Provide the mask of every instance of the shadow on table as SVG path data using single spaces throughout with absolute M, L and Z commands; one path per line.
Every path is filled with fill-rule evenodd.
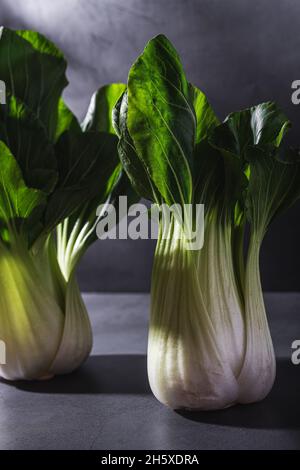
M 150 393 L 150 389 L 147 376 L 147 360 L 145 355 L 100 355 L 98 356 L 90 356 L 84 364 L 76 371 L 70 374 L 66 375 L 57 376 L 50 380 L 44 381 L 17 381 L 13 382 L 3 381 L 7 384 L 14 386 L 19 389 L 35 393 L 81 394 L 146 394 Z
M 147 378 L 146 355 L 102 355 L 89 357 L 85 364 L 74 373 L 64 376 L 58 376 L 49 381 L 35 382 L 20 381 L 16 382 L 4 382 L 21 390 L 36 393 L 81 394 L 147 394 L 151 393 Z M 267 398 L 261 402 L 249 405 L 240 405 L 220 411 L 195 412 L 179 411 L 177 413 L 185 419 L 203 423 L 244 428 L 276 429 L 291 428 L 300 430 L 300 367 L 292 365 L 288 359 L 277 361 L 277 378 L 273 389 Z
M 292 364 L 290 360 L 286 359 L 277 360 L 277 374 L 275 383 L 273 388 L 269 395 L 262 402 L 246 405 L 240 405 L 220 411 L 193 412 L 183 411 L 177 411 L 181 416 L 190 420 L 210 424 L 245 428 L 270 429 L 295 428 L 300 430 L 300 368 Z

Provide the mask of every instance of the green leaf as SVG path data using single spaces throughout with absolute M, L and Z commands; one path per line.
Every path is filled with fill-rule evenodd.
M 278 146 L 286 132 L 290 127 L 290 122 L 283 112 L 277 107 L 276 103 L 272 102 L 266 102 L 268 103 L 263 103 L 251 109 L 251 126 L 254 138 L 254 145 L 259 145 L 273 143 Z
M 60 136 L 61 135 L 67 130 L 69 130 L 73 132 L 81 132 L 81 128 L 76 117 L 71 111 L 65 103 L 62 98 L 59 99 L 58 108 L 58 116 L 56 132 L 55 137 L 55 141 L 57 141 Z
M 114 109 L 113 116 L 114 127 L 119 136 L 118 150 L 120 159 L 132 185 L 136 192 L 142 197 L 149 200 L 157 200 L 159 194 L 152 181 L 149 175 L 144 162 L 138 156 L 132 140 L 127 128 L 128 98 L 127 93 L 124 93 L 118 101 Z
M 279 145 L 284 135 L 290 126 L 290 122 L 277 106 L 274 102 L 266 102 L 245 110 L 233 113 L 228 116 L 223 124 L 215 128 L 212 137 L 212 141 L 214 145 L 237 155 L 244 159 L 248 146 L 270 144 Z
M 110 193 L 109 198 L 109 203 L 114 205 L 114 206 L 118 211 L 119 203 L 119 196 L 127 196 L 127 203 L 128 207 L 133 204 L 137 203 L 140 199 L 140 197 L 134 190 L 126 173 L 121 170 L 118 176 L 118 178 L 113 188 Z
M 37 116 L 44 125 L 50 139 L 54 138 L 57 126 L 58 103 L 63 89 L 68 83 L 65 75 L 66 63 L 62 53 L 47 39 L 42 35 L 36 32 L 30 31 L 15 31 L 2 27 L 0 30 L 0 74 L 1 78 L 6 84 L 7 90 L 26 104 Z
M 252 226 L 252 230 L 259 233 L 263 236 L 268 226 L 276 215 L 280 213 L 292 205 L 300 196 L 300 160 L 298 152 L 288 152 L 285 159 L 281 159 L 279 153 L 279 149 L 274 146 L 266 146 L 261 148 L 253 147 L 248 149 L 246 156 L 250 166 L 249 181 L 248 189 L 245 195 L 245 205 L 247 217 Z
M 235 206 L 242 200 L 242 195 L 247 186 L 247 180 L 244 174 L 241 161 L 236 155 L 224 150 L 220 150 L 212 146 L 207 137 L 196 145 L 195 152 L 195 168 L 194 191 L 194 203 L 203 203 L 205 206 L 205 210 L 208 214 L 212 210 L 217 211 L 224 220 L 230 218 L 234 221 Z
M 117 101 L 126 89 L 126 85 L 118 83 L 119 84 L 112 84 L 104 86 L 97 91 L 93 95 L 85 118 L 82 124 L 83 131 L 91 131 L 106 132 L 114 134 L 115 132 L 112 122 L 112 111 Z
M 16 160 L 4 142 L 0 141 L 0 218 L 2 225 L 4 221 L 6 226 L 18 228 L 22 225 L 22 223 L 31 217 L 38 206 L 45 204 L 45 199 L 46 195 L 41 191 L 27 187 L 22 177 L 21 171 Z
M 9 94 L 7 98 L 7 104 L 0 107 L 0 138 L 10 149 L 22 171 L 23 177 L 26 185 L 48 192 L 52 191 L 57 180 L 56 161 L 53 145 L 48 138 L 44 126 L 36 115 L 20 100 Z
M 213 128 L 220 124 L 219 120 L 215 114 L 206 97 L 205 94 L 196 87 L 190 84 L 190 99 L 193 104 L 194 109 L 197 122 L 195 140 L 197 144 L 203 139 L 211 132 Z
M 56 189 L 49 199 L 45 222 L 46 226 L 52 228 L 57 225 L 60 221 L 69 216 L 78 209 L 89 205 L 94 198 L 102 197 L 102 194 L 106 192 L 107 186 L 118 165 L 117 148 L 117 140 L 116 136 L 106 133 L 97 133 L 93 132 L 81 133 L 75 133 L 71 131 L 66 131 L 59 139 L 56 145 L 56 153 L 58 161 L 59 179 Z
M 97 218 L 96 212 L 99 205 L 108 202 L 115 205 L 117 202 L 115 195 L 117 194 L 115 188 L 122 172 L 121 166 L 119 163 L 107 177 L 105 181 L 103 180 L 101 185 L 97 186 L 94 197 L 90 198 L 86 203 L 80 206 L 78 210 L 69 217 L 69 230 L 77 224 L 79 225 L 82 229 L 87 222 L 91 227 L 96 222 Z M 95 240 L 97 239 L 96 232 L 96 227 L 89 236 L 85 245 L 85 249 Z M 123 185 L 122 189 L 126 189 Z M 127 188 L 129 195 L 131 194 Z
M 119 196 L 127 196 L 127 206 L 128 208 L 133 204 L 137 203 L 140 198 L 134 190 L 126 173 L 120 167 L 117 167 L 115 172 L 109 180 L 108 178 L 108 185 L 106 185 L 104 192 L 98 194 L 81 213 L 76 214 L 70 218 L 69 230 L 78 220 L 82 221 L 81 225 L 82 227 L 87 220 L 92 224 L 98 222 L 102 219 L 96 216 L 96 210 L 100 204 L 108 203 L 114 207 L 117 215 L 117 219 L 119 222 L 121 215 L 119 212 Z M 97 240 L 96 226 L 95 224 L 94 230 L 91 231 L 85 243 L 85 250 L 92 243 Z
M 178 54 L 166 37 L 160 35 L 150 41 L 141 55 L 130 69 L 128 81 L 128 106 L 127 127 L 138 156 L 142 162 L 155 186 L 159 191 L 165 202 L 169 204 L 178 203 L 190 203 L 192 196 L 192 177 L 193 153 L 197 124 L 194 109 L 190 97 L 190 87 L 183 70 Z

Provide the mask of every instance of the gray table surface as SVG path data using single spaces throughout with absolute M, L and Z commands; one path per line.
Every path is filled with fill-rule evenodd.
M 265 296 L 278 362 L 278 369 L 276 383 L 271 393 L 263 402 L 251 405 L 234 407 L 223 411 L 179 414 L 161 405 L 152 395 L 148 385 L 146 369 L 146 355 L 149 296 L 145 294 L 90 294 L 84 296 L 91 318 L 94 331 L 94 344 L 92 355 L 80 369 L 69 376 L 59 377 L 47 382 L 36 382 L 0 383 L 0 449 L 168 449 L 300 449 L 300 367 L 291 364 L 291 342 L 300 338 L 300 294 L 288 294 L 272 293 Z

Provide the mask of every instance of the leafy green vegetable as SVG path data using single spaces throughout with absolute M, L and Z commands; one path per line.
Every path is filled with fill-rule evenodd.
M 96 106 L 90 107 L 82 127 L 60 96 L 68 82 L 65 76 L 66 62 L 61 52 L 49 41 L 38 33 L 30 31 L 14 31 L 2 27 L 0 34 L 0 77 L 5 80 L 7 91 L 7 104 L 0 108 L 0 311 L 0 338 L 6 343 L 8 363 L 0 367 L 0 375 L 7 379 L 35 379 L 68 372 L 78 367 L 89 354 L 92 344 L 91 326 L 76 280 L 76 266 L 88 247 L 96 238 L 97 206 L 108 201 L 115 202 L 118 194 L 132 194 L 129 181 L 122 171 L 117 152 L 118 140 L 111 126 L 111 110 L 124 89 L 124 85 L 106 85 L 95 94 Z
M 0 32 L 1 50 L 0 61 L 1 79 L 5 82 L 7 91 L 19 99 L 32 110 L 34 111 L 41 122 L 45 127 L 51 140 L 55 134 L 58 117 L 58 104 L 63 90 L 68 82 L 65 75 L 66 67 L 66 62 L 61 52 L 47 39 L 42 35 L 36 32 L 30 31 L 16 31 L 1 27 Z
M 161 216 L 152 278 L 150 327 L 148 349 L 148 371 L 151 388 L 158 399 L 172 408 L 203 409 L 218 409 L 238 403 L 247 403 L 263 399 L 271 388 L 275 377 L 275 358 L 265 312 L 259 274 L 259 249 L 268 226 L 275 216 L 294 202 L 300 195 L 300 165 L 297 152 L 281 158 L 283 137 L 291 124 L 274 103 L 266 103 L 229 115 L 223 123 L 219 122 L 203 93 L 187 81 L 177 53 L 166 37 L 160 35 L 150 41 L 129 72 L 127 91 L 120 97 L 113 112 L 114 127 L 119 138 L 118 150 L 121 161 L 135 190 L 155 203 L 170 206 L 176 202 L 183 210 L 186 203 L 193 205 L 192 220 L 179 218 L 174 211 L 168 226 Z M 202 248 L 191 249 L 189 228 L 194 227 L 201 239 L 201 226 L 196 216 L 198 203 L 204 204 L 204 243 Z M 243 249 L 246 223 L 250 226 L 250 241 L 245 259 Z

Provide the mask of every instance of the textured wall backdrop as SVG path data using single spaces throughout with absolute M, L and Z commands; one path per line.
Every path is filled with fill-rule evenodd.
M 291 143 L 300 142 L 300 108 L 291 104 L 291 82 L 300 78 L 299 54 L 300 48 L 300 2 L 296 0 L 29 0 L 0 0 L 0 23 L 9 27 L 35 29 L 47 35 L 64 51 L 69 63 L 68 77 L 70 84 L 65 94 L 66 100 L 79 117 L 83 116 L 92 92 L 101 85 L 113 81 L 125 81 L 130 65 L 151 37 L 161 32 L 167 35 L 174 43 L 182 57 L 189 79 L 205 91 L 220 118 L 224 118 L 227 113 L 264 100 L 276 99 L 294 123 L 290 138 Z M 146 241 L 99 241 L 90 249 L 81 266 L 79 274 L 81 286 L 84 290 L 125 291 L 143 291 L 149 288 L 154 243 Z M 265 240 L 261 255 L 263 285 L 266 290 L 300 290 L 300 260 L 298 244 L 300 240 L 300 203 L 273 224 Z

